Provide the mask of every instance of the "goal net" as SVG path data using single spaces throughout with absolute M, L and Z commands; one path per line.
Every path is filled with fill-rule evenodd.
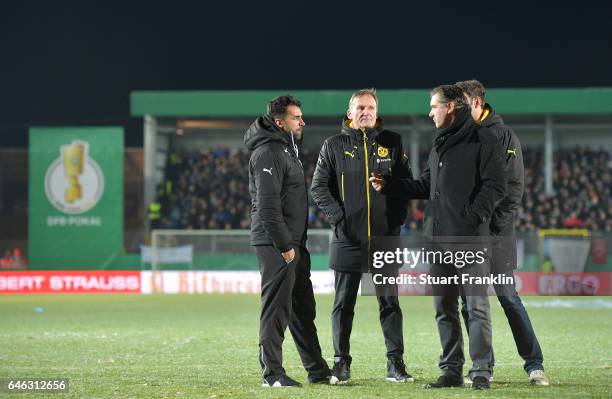
M 588 230 L 584 229 L 542 229 L 539 233 L 541 244 L 541 264 L 545 266 L 543 271 L 568 272 L 583 272 L 587 261 L 591 245 L 590 235 Z M 553 270 L 546 270 L 547 268 Z

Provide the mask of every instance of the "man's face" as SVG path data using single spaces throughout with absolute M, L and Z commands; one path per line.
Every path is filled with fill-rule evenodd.
M 352 120 L 353 128 L 359 129 L 368 128 L 372 128 L 375 126 L 377 118 L 377 107 L 376 100 L 370 95 L 366 94 L 356 98 L 353 100 L 347 113 L 347 117 Z
M 429 116 L 433 121 L 437 129 L 441 129 L 446 128 L 452 122 L 454 110 L 454 103 L 445 103 L 440 101 L 440 93 L 436 93 L 431 97 L 430 104 L 431 110 Z
M 479 120 L 483 110 L 482 107 L 482 100 L 478 97 L 472 97 L 468 95 L 470 94 L 464 93 L 464 98 L 465 96 L 466 101 L 469 105 L 471 110 L 471 116 L 472 116 L 474 120 L 478 121 Z
M 299 140 L 302 138 L 303 128 L 305 125 L 300 107 L 293 105 L 288 105 L 286 113 L 283 119 L 275 119 L 275 123 L 282 129 L 287 133 L 293 132 L 295 138 Z

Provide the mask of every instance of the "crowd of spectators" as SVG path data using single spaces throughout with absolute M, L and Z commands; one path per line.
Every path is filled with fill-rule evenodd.
M 166 170 L 166 183 L 158 191 L 158 201 L 162 204 L 159 228 L 184 229 L 247 229 L 250 225 L 250 198 L 248 188 L 248 174 L 247 169 L 249 156 L 246 152 L 233 149 L 219 148 L 215 150 L 171 155 Z
M 554 195 L 545 195 L 544 156 L 542 149 L 525 149 L 523 152 L 525 168 L 525 189 L 522 206 L 519 210 L 517 221 L 517 231 L 526 232 L 538 229 L 563 229 L 585 228 L 591 231 L 599 231 L 612 232 L 612 202 L 610 196 L 612 161 L 609 151 L 578 148 L 560 149 L 554 152 L 553 175 Z
M 553 167 L 554 195 L 547 195 L 545 191 L 544 172 L 544 153 L 542 148 L 527 148 L 523 150 L 525 169 L 525 191 L 516 222 L 517 232 L 530 232 L 545 228 L 584 228 L 594 231 L 612 232 L 612 202 L 610 196 L 612 161 L 609 151 L 577 148 L 555 150 Z M 161 218 L 157 227 L 176 229 L 248 229 L 250 225 L 250 198 L 248 188 L 248 165 L 249 155 L 245 150 L 222 148 L 212 150 L 171 155 L 167 163 L 165 183 L 159 188 L 157 201 L 162 204 Z M 414 200 L 411 204 L 403 230 L 417 230 L 421 228 L 426 202 Z M 300 153 L 309 187 L 318 156 L 318 149 L 303 148 Z M 309 228 L 325 228 L 329 226 L 322 212 L 310 200 L 309 211 Z M 426 160 L 427 152 L 421 154 L 421 161 Z

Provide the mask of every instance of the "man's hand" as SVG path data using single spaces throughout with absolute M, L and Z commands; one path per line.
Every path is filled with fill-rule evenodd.
M 289 251 L 281 253 L 282 256 L 287 264 L 293 261 L 295 257 L 295 252 L 293 248 L 292 247 Z
M 372 172 L 371 176 L 369 180 L 372 184 L 373 188 L 378 192 L 380 192 L 383 188 L 385 186 L 385 182 L 384 178 L 380 172 Z

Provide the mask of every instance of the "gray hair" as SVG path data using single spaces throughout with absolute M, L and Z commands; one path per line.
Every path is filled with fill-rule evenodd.
M 365 95 L 369 95 L 373 97 L 375 101 L 377 106 L 378 106 L 378 98 L 376 94 L 376 89 L 374 88 L 365 88 L 367 89 L 362 89 L 357 91 L 353 93 L 349 101 L 349 103 L 348 107 L 350 111 L 350 109 L 355 99 L 356 99 Z

